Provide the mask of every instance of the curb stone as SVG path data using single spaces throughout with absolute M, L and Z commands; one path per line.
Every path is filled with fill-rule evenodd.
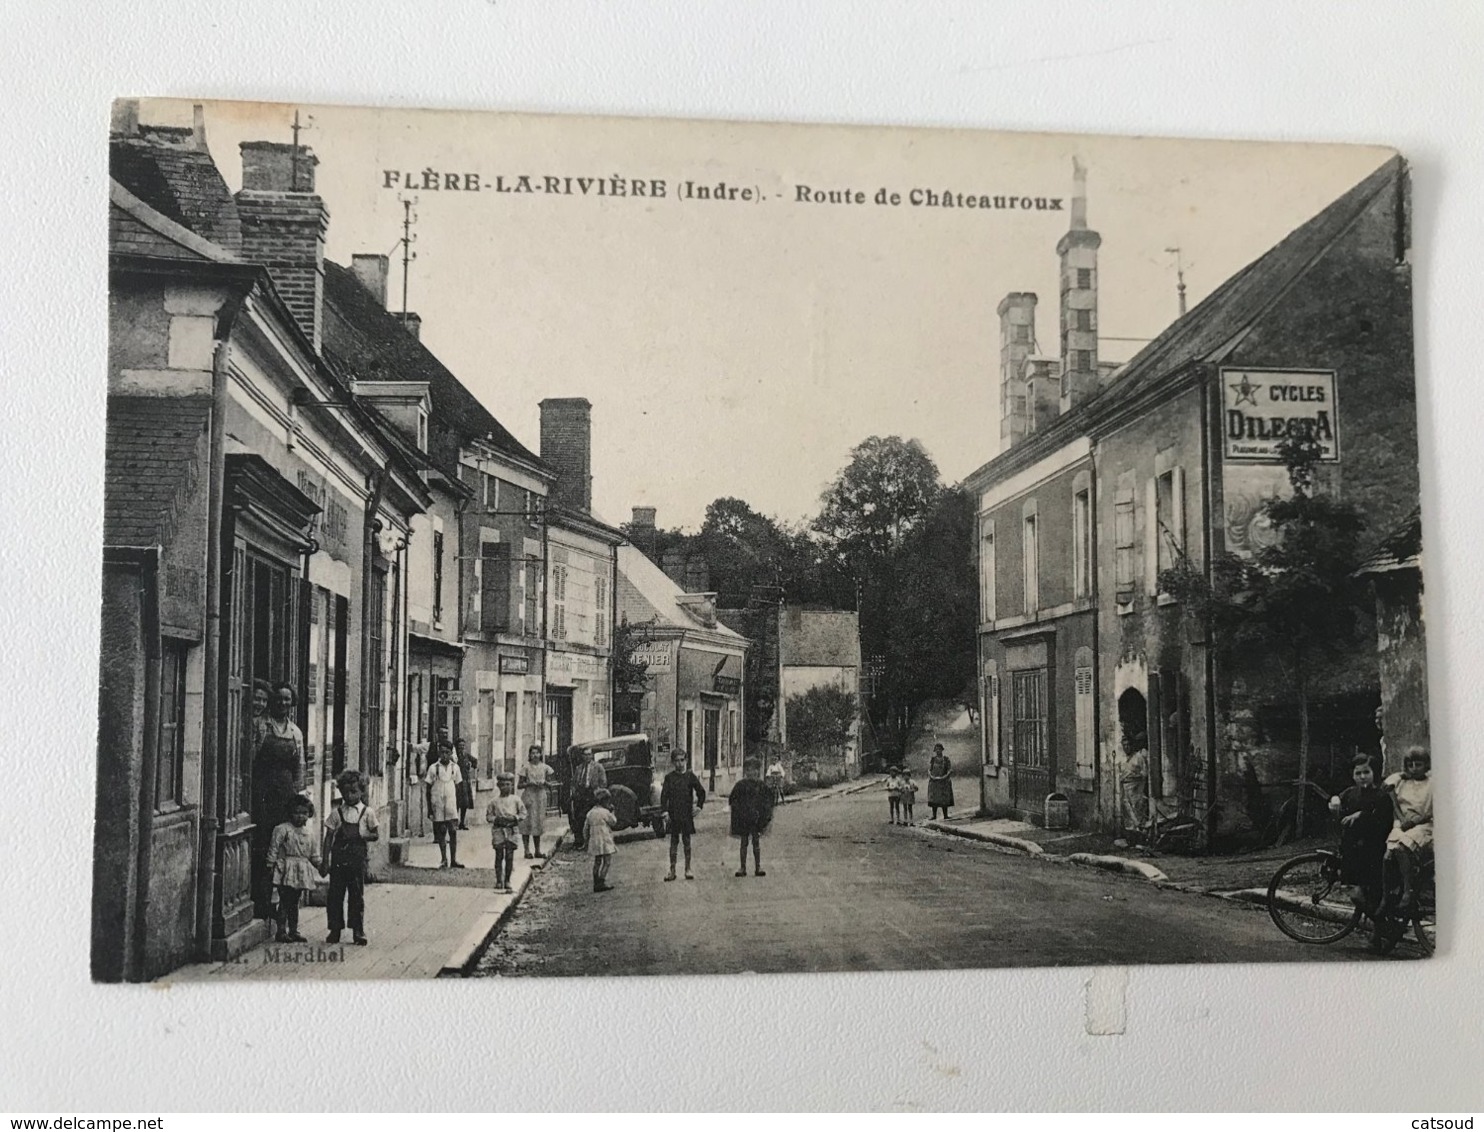
M 1057 856 L 1046 854 L 1044 848 L 1035 842 L 1007 835 L 975 831 L 950 825 L 937 821 L 930 820 L 917 827 L 929 829 L 970 840 L 992 844 L 1031 856 Z
M 1086 853 L 1073 853 L 1068 858 L 1071 862 L 1110 871 L 1139 876 L 1156 883 L 1168 882 L 1168 878 L 1165 873 L 1148 863 L 1117 856 Z
M 502 907 L 488 909 L 478 917 L 445 961 L 436 978 L 467 977 L 493 942 L 499 931 L 513 914 L 537 872 L 545 867 L 563 846 L 567 839 L 567 832 L 562 832 L 553 843 L 550 854 L 544 859 L 533 863 L 523 876 L 514 893 Z

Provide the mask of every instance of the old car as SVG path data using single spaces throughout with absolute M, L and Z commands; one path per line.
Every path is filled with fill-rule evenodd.
M 570 814 L 570 783 L 574 781 L 582 752 L 591 752 L 595 760 L 604 767 L 611 796 L 610 807 L 618 821 L 617 830 L 624 830 L 648 824 L 660 838 L 667 832 L 666 816 L 659 806 L 664 770 L 655 766 L 651 742 L 646 734 L 630 734 L 574 744 L 566 754 L 562 768 L 562 789 L 558 799 L 563 812 Z

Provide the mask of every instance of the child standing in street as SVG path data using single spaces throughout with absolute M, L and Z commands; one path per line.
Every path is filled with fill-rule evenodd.
M 302 795 L 290 800 L 288 807 L 289 820 L 276 826 L 272 832 L 267 860 L 272 882 L 276 886 L 279 898 L 279 913 L 276 942 L 307 942 L 298 930 L 298 912 L 302 893 L 314 890 L 322 859 L 313 833 L 307 829 L 307 824 L 314 811 L 313 803 Z
M 660 804 L 667 816 L 670 836 L 669 853 L 669 871 L 664 881 L 674 881 L 676 877 L 677 852 L 682 842 L 684 847 L 685 879 L 693 880 L 691 838 L 695 831 L 694 816 L 704 805 L 706 794 L 697 776 L 687 768 L 687 754 L 683 749 L 675 748 L 671 758 L 672 768 L 663 781 Z
M 365 804 L 360 772 L 346 769 L 336 780 L 342 799 L 326 818 L 321 869 L 328 872 L 330 880 L 327 907 L 328 943 L 338 943 L 348 920 L 355 945 L 368 944 L 364 929 L 364 890 L 369 844 L 380 839 L 375 810 Z
M 616 848 L 612 830 L 617 823 L 616 817 L 609 808 L 610 792 L 605 788 L 599 788 L 593 793 L 594 804 L 584 819 L 584 841 L 593 860 L 593 891 L 597 893 L 607 891 L 614 887 L 607 883 L 607 877 Z
M 902 824 L 908 826 L 914 825 L 913 807 L 917 786 L 913 780 L 909 769 L 901 768 L 900 783 L 900 795 L 903 819 Z
M 762 877 L 766 875 L 760 863 L 760 837 L 770 825 L 774 808 L 772 792 L 760 779 L 759 765 L 753 761 L 744 765 L 744 778 L 734 786 L 729 796 L 731 834 L 739 838 L 740 854 L 739 868 L 735 876 L 745 878 L 749 841 L 752 849 L 755 876 Z
M 512 893 L 511 879 L 515 848 L 518 840 L 517 829 L 527 817 L 527 811 L 522 799 L 514 794 L 515 776 L 505 771 L 496 776 L 498 794 L 488 804 L 485 817 L 491 831 L 491 842 L 494 850 L 496 877 L 496 890 L 505 893 Z
M 889 807 L 889 824 L 900 824 L 901 814 L 901 798 L 902 778 L 900 768 L 892 767 L 886 782 L 886 790 Z

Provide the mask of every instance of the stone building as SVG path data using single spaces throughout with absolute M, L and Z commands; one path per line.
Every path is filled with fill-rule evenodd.
M 685 592 L 633 544 L 617 546 L 617 617 L 640 632 L 635 657 L 647 665 L 645 688 L 637 694 L 632 714 L 637 716 L 637 731 L 648 735 L 659 758 L 678 746 L 688 752 L 692 767 L 709 789 L 726 793 L 742 772 L 745 726 L 747 639 L 718 620 L 714 594 Z
M 1278 674 L 1227 665 L 1223 648 L 1160 586 L 1162 572 L 1180 562 L 1205 573 L 1226 553 L 1244 554 L 1270 536 L 1258 520 L 1263 502 L 1287 488 L 1276 442 L 1289 431 L 1308 430 L 1324 444 L 1321 484 L 1360 506 L 1373 533 L 1388 530 L 1416 506 L 1418 494 L 1406 169 L 1394 158 L 1214 291 L 1122 367 L 1079 355 L 1087 326 L 1095 329 L 1099 278 L 1080 174 L 1070 233 L 1062 241 L 1059 392 L 1035 363 L 1034 296 L 1015 292 L 1000 305 L 1002 343 L 1001 399 L 1012 415 L 1002 452 L 965 481 L 980 500 L 980 667 L 984 744 L 983 802 L 1037 816 L 1051 793 L 1065 795 L 1078 825 L 1116 825 L 1119 802 L 1114 760 L 1125 737 L 1149 749 L 1151 791 L 1162 811 L 1197 817 L 1211 833 L 1240 819 L 1242 782 L 1250 766 L 1262 783 L 1278 785 L 1296 773 L 1297 711 Z M 1351 659 L 1333 695 L 1318 706 L 1314 736 L 1324 768 L 1374 744 L 1375 665 Z
M 263 938 L 265 877 L 254 849 L 252 713 L 255 683 L 287 684 L 296 692 L 298 721 L 307 741 L 311 791 L 326 800 L 325 775 L 336 766 L 357 767 L 369 776 L 372 803 L 385 811 L 396 788 L 385 776 L 384 741 L 396 731 L 406 625 L 395 596 L 405 574 L 404 539 L 431 499 L 412 453 L 354 398 L 340 374 L 320 356 L 326 209 L 313 191 L 313 154 L 265 143 L 243 145 L 243 190 L 230 194 L 207 148 L 200 112 L 192 128 L 142 126 L 134 103 L 116 105 L 111 140 L 108 413 L 98 767 L 94 860 L 93 973 L 102 980 L 151 978 L 194 958 L 228 957 Z

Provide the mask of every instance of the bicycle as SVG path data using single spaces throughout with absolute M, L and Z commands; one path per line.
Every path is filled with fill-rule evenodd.
M 1268 885 L 1266 904 L 1271 920 L 1286 936 L 1305 944 L 1326 945 L 1340 941 L 1369 920 L 1372 950 L 1388 956 L 1410 929 L 1417 946 L 1426 958 L 1435 951 L 1435 888 L 1432 858 L 1422 863 L 1415 881 L 1416 905 L 1399 916 L 1380 892 L 1368 893 L 1364 909 L 1354 906 L 1342 881 L 1340 855 L 1336 850 L 1318 849 L 1295 856 L 1279 866 Z

